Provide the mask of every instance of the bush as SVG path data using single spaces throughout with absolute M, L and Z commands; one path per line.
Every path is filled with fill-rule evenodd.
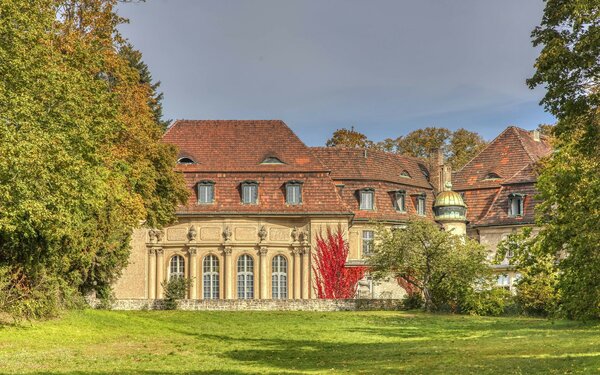
M 423 308 L 424 302 L 423 297 L 418 293 L 413 293 L 411 294 L 407 294 L 402 300 L 402 305 L 404 309 L 408 310 L 419 309 Z
M 176 277 L 161 283 L 164 289 L 165 293 L 165 309 L 169 310 L 173 310 L 177 309 L 178 305 L 178 300 L 184 299 L 191 284 L 192 279 L 188 279 L 181 277 Z
M 462 312 L 474 315 L 493 316 L 503 315 L 511 304 L 512 298 L 511 292 L 503 288 L 491 288 L 474 292 L 467 296 L 461 307 Z

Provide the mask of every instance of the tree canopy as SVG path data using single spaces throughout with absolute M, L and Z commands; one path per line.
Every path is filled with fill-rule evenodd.
M 34 2 L 23 0 L 0 1 L 0 152 L 3 156 L 0 160 L 0 267 L 10 270 L 11 289 L 22 301 L 31 298 L 33 290 L 47 289 L 46 299 L 60 300 L 68 293 L 95 291 L 105 292 L 127 262 L 132 228 L 144 224 L 159 227 L 173 221 L 176 205 L 184 201 L 187 193 L 181 177 L 174 171 L 176 154 L 174 148 L 160 142 L 163 129 L 153 103 L 157 97 L 151 83 L 144 81 L 137 66 L 120 51 L 130 47 L 116 28 L 123 20 L 113 11 L 117 0 L 42 0 Z
M 539 237 L 544 250 L 550 254 L 566 251 L 569 255 L 560 262 L 559 286 L 561 293 L 561 308 L 567 315 L 577 318 L 600 317 L 600 254 L 598 247 L 600 235 L 600 110 L 598 106 L 600 99 L 600 3 L 596 0 L 547 0 L 541 24 L 532 33 L 533 45 L 543 47 L 535 63 L 536 73 L 527 81 L 530 87 L 544 86 L 547 90 L 541 104 L 558 119 L 552 130 L 555 151 L 549 160 L 545 161 L 537 185 L 543 202 L 539 207 L 539 223 L 544 227 Z

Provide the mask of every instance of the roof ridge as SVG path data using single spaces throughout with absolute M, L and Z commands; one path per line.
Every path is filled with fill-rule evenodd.
M 522 129 L 515 126 L 511 127 L 515 133 L 522 147 L 525 151 L 527 155 L 528 155 L 532 162 L 534 162 L 536 161 L 534 156 L 532 154 L 528 148 L 525 144 L 521 136 L 521 134 L 517 129 L 525 132 L 529 132 L 526 130 Z
M 492 144 L 498 140 L 501 136 L 512 128 L 515 128 L 515 126 L 511 125 L 506 128 L 499 134 L 493 139 L 489 142 L 488 142 L 486 146 L 482 149 L 458 170 L 454 173 L 458 174 L 459 173 L 469 165 L 475 159 L 481 154 L 489 148 Z

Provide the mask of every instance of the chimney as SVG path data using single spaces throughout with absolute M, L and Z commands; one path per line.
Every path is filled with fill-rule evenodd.
M 533 137 L 534 141 L 539 142 L 540 142 L 540 131 L 536 129 L 537 130 L 533 130 Z
M 366 147 L 364 150 L 364 155 L 363 155 L 365 159 L 368 157 L 368 153 Z
M 430 156 L 429 166 L 430 170 L 430 181 L 432 185 L 437 192 L 443 191 L 444 185 L 447 180 L 449 173 L 449 166 L 445 166 L 444 156 L 442 148 L 438 148 L 431 151 Z

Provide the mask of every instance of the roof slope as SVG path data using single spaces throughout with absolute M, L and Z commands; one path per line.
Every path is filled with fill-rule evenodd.
M 331 178 L 335 180 L 362 180 L 383 181 L 424 188 L 431 189 L 432 187 L 425 176 L 427 169 L 421 159 L 376 150 L 349 148 L 325 147 L 312 147 L 314 153 L 327 167 L 331 169 Z M 402 176 L 403 172 L 407 172 L 410 177 Z
M 176 145 L 180 151 L 179 157 L 188 157 L 194 160 L 197 164 L 185 165 L 178 165 L 180 169 L 186 171 L 229 171 L 233 172 L 250 171 L 262 172 L 299 171 L 325 171 L 323 164 L 314 156 L 309 148 L 300 140 L 284 122 L 279 120 L 177 120 L 167 131 L 163 138 L 164 142 Z M 260 164 L 268 157 L 275 157 L 285 164 Z
M 460 170 L 453 174 L 453 185 L 455 190 L 460 190 L 499 187 L 518 173 L 523 171 L 525 167 L 537 161 L 551 152 L 551 147 L 546 139 L 542 137 L 537 142 L 531 133 L 523 129 L 512 126 L 506 129 Z M 496 174 L 501 178 L 493 179 L 485 179 L 490 172 Z

